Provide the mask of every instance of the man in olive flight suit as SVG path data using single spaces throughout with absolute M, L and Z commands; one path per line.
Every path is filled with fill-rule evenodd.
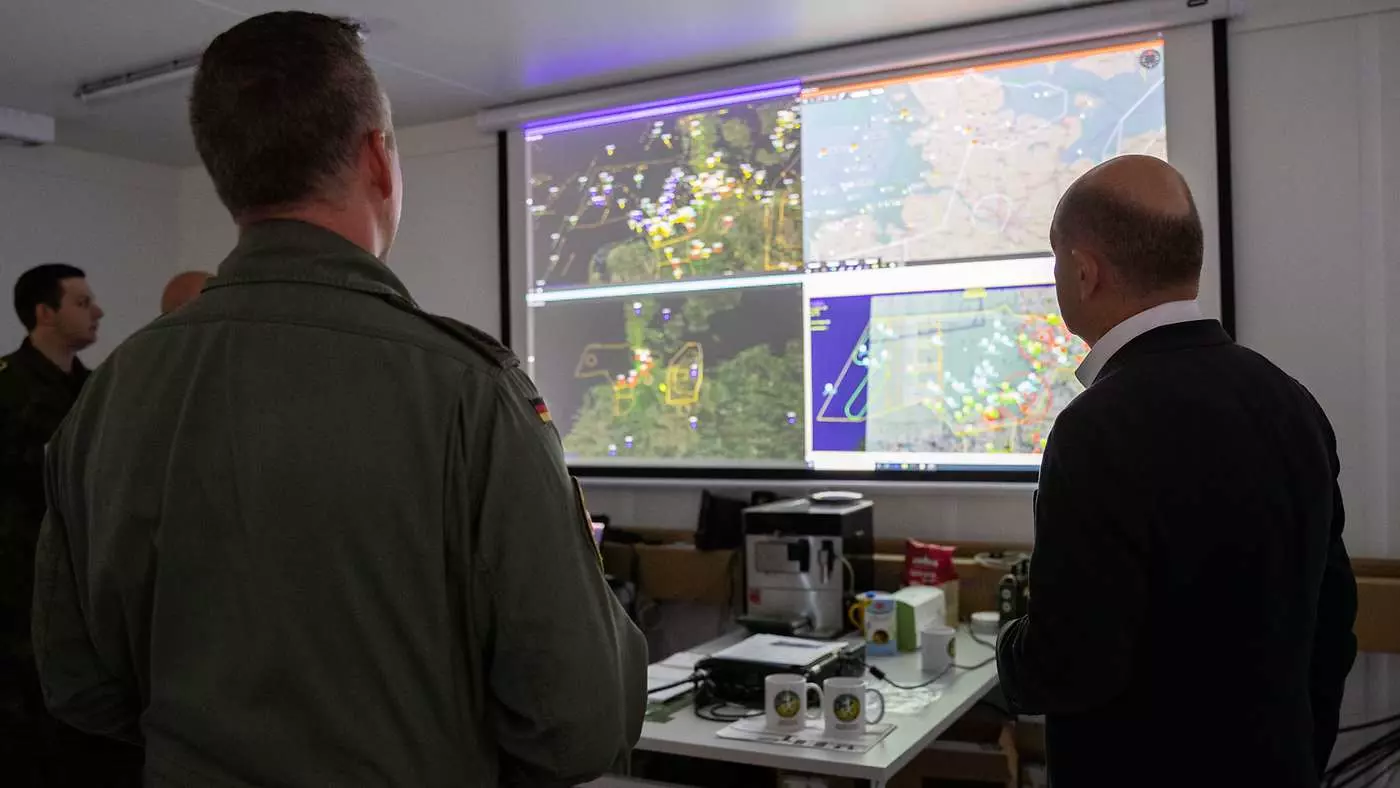
M 240 240 L 198 299 L 133 335 L 94 374 L 46 458 L 49 503 L 36 570 L 34 639 L 46 702 L 57 716 L 85 730 L 145 745 L 148 786 L 545 786 L 584 783 L 625 758 L 639 736 L 645 704 L 645 644 L 608 589 L 578 489 L 567 473 L 558 436 L 534 388 L 509 350 L 478 330 L 421 312 L 384 260 L 398 227 L 402 187 L 388 105 L 367 65 L 355 25 L 316 14 L 285 12 L 252 17 L 215 39 L 203 56 L 190 99 L 196 145 L 222 200 L 240 227 Z

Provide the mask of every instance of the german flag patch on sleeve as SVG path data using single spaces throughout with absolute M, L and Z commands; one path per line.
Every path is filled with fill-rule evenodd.
M 542 398 L 532 398 L 530 403 L 541 421 L 546 424 L 552 424 L 552 417 L 548 408 L 545 402 Z

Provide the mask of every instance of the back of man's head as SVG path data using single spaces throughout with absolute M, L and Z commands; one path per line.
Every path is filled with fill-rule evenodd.
M 167 314 L 176 310 L 198 297 L 207 281 L 211 278 L 212 274 L 202 271 L 186 271 L 175 275 L 166 285 L 161 295 L 161 315 Z
M 1161 292 L 1193 288 L 1198 284 L 1203 262 L 1204 236 L 1200 217 L 1190 190 L 1182 176 L 1165 162 L 1149 156 L 1123 156 L 1100 165 L 1077 181 L 1066 193 L 1056 213 L 1055 232 L 1071 245 L 1093 249 L 1112 269 L 1126 296 L 1142 298 Z
M 36 310 L 42 304 L 54 310 L 60 310 L 64 293 L 63 282 L 68 279 L 83 279 L 86 275 L 82 269 L 64 263 L 50 263 L 37 266 L 22 273 L 15 283 L 13 295 L 13 303 L 17 316 L 28 334 L 34 331 L 38 320 Z
M 238 222 L 310 203 L 335 200 L 360 154 L 360 141 L 373 129 L 389 130 L 387 105 L 363 53 L 359 27 L 353 23 L 318 14 L 292 11 L 269 13 L 248 19 L 215 38 L 203 55 L 190 97 L 190 118 L 196 146 L 223 203 Z

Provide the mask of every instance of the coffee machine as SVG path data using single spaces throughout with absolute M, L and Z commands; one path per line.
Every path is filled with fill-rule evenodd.
M 851 627 L 845 614 L 852 591 L 872 588 L 874 570 L 873 503 L 852 495 L 833 497 L 818 495 L 811 498 L 784 500 L 747 508 L 743 513 L 746 609 L 739 622 L 754 632 L 823 638 L 836 637 Z

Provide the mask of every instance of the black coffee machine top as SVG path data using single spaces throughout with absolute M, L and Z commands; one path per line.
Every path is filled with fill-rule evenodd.
M 828 535 L 854 538 L 871 537 L 873 529 L 873 503 L 867 500 L 843 501 L 819 501 L 803 498 L 785 500 L 748 508 L 744 512 L 744 531 L 746 535 L 757 533 L 823 536 Z

